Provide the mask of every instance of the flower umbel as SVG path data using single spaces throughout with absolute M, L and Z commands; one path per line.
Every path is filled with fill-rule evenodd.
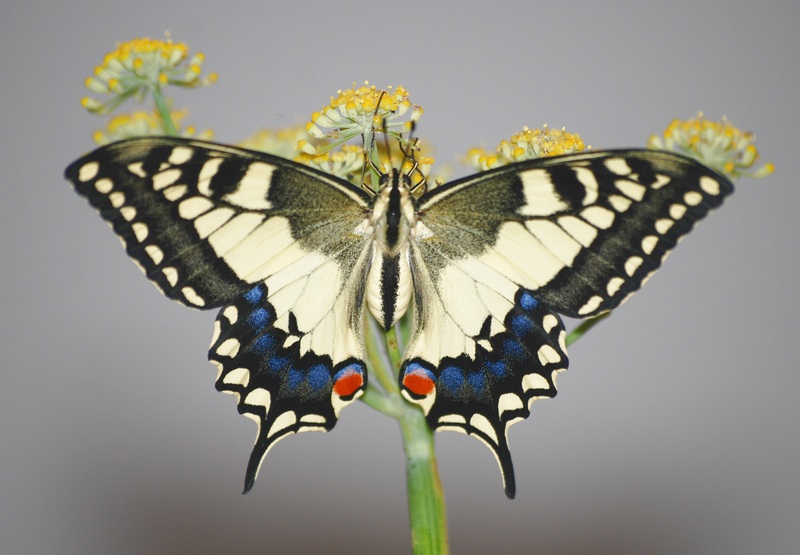
M 755 138 L 752 133 L 742 131 L 736 127 L 724 116 L 720 122 L 706 120 L 701 111 L 695 118 L 685 121 L 677 119 L 673 120 L 661 135 L 651 135 L 648 141 L 648 148 L 669 150 L 682 153 L 698 160 L 704 164 L 732 179 L 744 176 L 759 178 L 771 174 L 774 170 L 773 163 L 767 163 L 753 171 L 749 170 L 760 156 L 753 142 Z
M 370 152 L 372 137 L 376 132 L 385 132 L 398 138 L 402 133 L 410 131 L 423 112 L 422 108 L 409 102 L 407 90 L 401 86 L 383 91 L 366 83 L 361 87 L 338 91 L 338 97 L 331 97 L 331 103 L 312 115 L 311 121 L 307 125 L 307 131 L 312 137 L 333 139 L 332 147 L 358 136 L 364 136 L 366 150 Z M 317 150 L 309 144 L 306 152 L 314 154 Z M 411 110 L 408 120 L 400 119 Z
M 504 140 L 498 145 L 495 154 L 480 148 L 473 148 L 467 154 L 467 162 L 476 169 L 485 170 L 525 160 L 580 152 L 586 149 L 583 140 L 578 134 L 568 133 L 565 128 L 557 129 L 551 129 L 545 124 L 542 129 L 529 129 L 526 125 L 521 132 L 513 135 L 508 141 Z
M 90 97 L 82 98 L 82 104 L 88 111 L 104 114 L 113 110 L 127 98 L 136 97 L 141 100 L 148 92 L 159 91 L 166 85 L 173 85 L 181 87 L 196 87 L 213 83 L 217 77 L 215 73 L 201 78 L 202 65 L 204 58 L 203 53 L 198 53 L 189 58 L 189 49 L 185 43 L 145 38 L 137 38 L 117 45 L 117 49 L 105 55 L 102 64 L 95 68 L 93 76 L 86 79 L 86 87 L 97 94 L 113 95 L 105 103 Z

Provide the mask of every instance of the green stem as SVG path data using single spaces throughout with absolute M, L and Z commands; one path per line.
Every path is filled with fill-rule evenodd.
M 155 105 L 158 114 L 165 134 L 169 136 L 177 136 L 178 134 L 177 129 L 171 116 L 167 102 L 159 89 L 154 88 L 152 91 L 152 95 Z
M 370 382 L 361 400 L 373 408 L 397 420 L 400 424 L 406 461 L 408 507 L 413 551 L 414 555 L 449 554 L 449 544 L 446 520 L 446 508 L 435 455 L 433 435 L 421 410 L 404 399 L 400 392 L 397 376 L 402 360 L 402 351 L 407 340 L 408 329 L 407 322 L 401 322 L 386 334 L 375 320 L 367 315 L 366 345 L 371 377 L 376 380 Z
M 569 346 L 574 343 L 593 327 L 606 318 L 611 314 L 611 312 L 607 312 L 601 315 L 583 322 L 570 333 L 566 338 L 566 345 Z
M 449 554 L 449 543 L 446 518 L 446 507 L 435 454 L 433 436 L 423 414 L 418 408 L 406 403 L 405 409 L 399 419 L 403 437 L 406 460 L 408 504 L 413 553 L 417 555 Z

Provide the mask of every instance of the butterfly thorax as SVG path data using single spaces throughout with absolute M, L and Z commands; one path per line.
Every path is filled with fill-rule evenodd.
M 367 303 L 374 316 L 386 330 L 398 319 L 404 315 L 411 301 L 412 285 L 409 258 L 410 238 L 417 219 L 417 211 L 414 199 L 410 192 L 410 178 L 394 168 L 391 173 L 383 175 L 381 179 L 382 186 L 374 200 L 370 221 L 373 231 L 373 253 L 367 283 Z

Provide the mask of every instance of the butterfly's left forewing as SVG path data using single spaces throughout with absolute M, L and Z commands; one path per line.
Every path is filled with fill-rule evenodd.
M 143 272 L 170 298 L 195 308 L 223 307 L 218 316 L 209 357 L 219 370 L 217 389 L 237 395 L 239 411 L 259 422 L 259 432 L 247 472 L 246 489 L 251 487 L 263 458 L 274 443 L 292 433 L 333 428 L 341 408 L 363 392 L 366 382 L 362 329 L 363 285 L 372 248 L 371 238 L 360 232 L 369 214 L 369 198 L 360 190 L 343 181 L 283 159 L 243 149 L 178 138 L 148 137 L 113 143 L 85 156 L 67 168 L 67 177 L 111 225 Z
M 555 375 L 568 367 L 563 327 L 556 313 L 587 318 L 615 308 L 641 286 L 683 235 L 733 190 L 730 182 L 697 162 L 670 153 L 647 150 L 595 152 L 523 162 L 467 178 L 433 190 L 420 199 L 410 258 L 415 289 L 414 326 L 399 379 L 405 395 L 422 406 L 433 429 L 455 429 L 473 435 L 489 445 L 500 463 L 508 496 L 514 495 L 514 477 L 506 436 L 509 425 L 528 416 L 530 403 L 537 398 L 555 396 Z

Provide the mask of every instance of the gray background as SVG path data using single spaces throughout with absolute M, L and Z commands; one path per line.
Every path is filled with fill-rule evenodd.
M 755 130 L 765 160 L 777 163 L 775 175 L 763 181 L 741 180 L 736 195 L 686 240 L 645 290 L 571 350 L 571 371 L 561 376 L 559 399 L 535 404 L 532 417 L 510 431 L 518 484 L 517 500 L 505 500 L 496 463 L 484 445 L 459 434 L 438 434 L 437 443 L 455 553 L 791 553 L 800 547 L 800 490 L 797 323 L 798 185 L 798 70 L 800 6 L 794 1 L 727 2 L 468 2 L 143 2 L 3 2 L 0 8 L 0 135 L 2 322 L 0 409 L 0 553 L 405 553 L 409 546 L 400 437 L 395 423 L 359 403 L 345 411 L 333 433 L 294 436 L 273 449 L 252 494 L 240 495 L 255 426 L 236 414 L 233 398 L 213 391 L 213 369 L 205 360 L 214 314 L 188 311 L 163 299 L 126 258 L 113 234 L 61 178 L 66 164 L 92 147 L 90 133 L 102 123 L 79 108 L 84 79 L 117 41 L 169 32 L 207 55 L 206 69 L 221 74 L 215 87 L 177 95 L 178 105 L 191 107 L 191 123 L 215 129 L 217 141 L 237 142 L 258 127 L 278 127 L 304 120 L 339 89 L 367 79 L 379 86 L 403 84 L 426 110 L 418 132 L 436 146 L 439 163 L 449 162 L 475 144 L 494 145 L 525 125 L 567 126 L 596 148 L 643 145 L 649 134 L 702 108 L 712 119 L 726 114 L 741 128 Z

